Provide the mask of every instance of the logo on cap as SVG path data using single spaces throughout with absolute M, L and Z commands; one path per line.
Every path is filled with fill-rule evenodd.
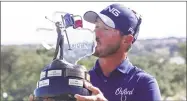
M 109 6 L 103 10 L 110 10 L 108 11 L 114 15 L 114 16 L 118 17 L 120 13 L 120 11 L 118 9 L 114 8 L 113 8 L 110 6 Z
M 128 30 L 129 31 L 130 31 L 133 35 L 135 31 L 134 30 L 131 26 Z

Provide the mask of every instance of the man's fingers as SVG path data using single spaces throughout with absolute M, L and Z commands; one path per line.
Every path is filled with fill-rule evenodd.
M 85 87 L 89 90 L 95 95 L 101 92 L 100 91 L 97 87 L 94 87 L 91 83 L 85 82 L 84 83 Z
M 96 101 L 97 99 L 97 97 L 95 96 L 82 96 L 78 94 L 75 94 L 75 99 L 76 97 L 77 101 Z

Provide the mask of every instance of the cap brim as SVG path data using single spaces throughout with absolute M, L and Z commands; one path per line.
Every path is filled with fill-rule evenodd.
M 98 17 L 102 20 L 104 24 L 110 27 L 115 28 L 115 25 L 113 21 L 111 20 L 113 19 L 111 19 L 107 16 L 103 14 L 94 12 L 95 11 L 87 11 L 84 15 L 83 17 L 85 21 L 86 20 L 88 22 L 93 23 L 91 24 L 95 24 L 96 20 Z
M 96 12 L 92 11 L 88 11 L 84 14 L 83 18 L 85 18 L 83 19 L 89 22 L 94 24 L 95 23 L 98 16 L 99 16 Z

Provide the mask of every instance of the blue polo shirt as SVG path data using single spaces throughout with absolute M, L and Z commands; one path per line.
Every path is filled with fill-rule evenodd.
M 161 101 L 161 96 L 159 88 L 156 80 L 154 77 L 140 69 L 135 66 L 132 65 L 128 58 L 127 58 L 111 73 L 109 77 L 104 76 L 100 67 L 99 64 L 98 59 L 96 62 L 94 67 L 89 71 L 91 83 L 95 86 L 99 88 L 106 98 L 110 101 Z

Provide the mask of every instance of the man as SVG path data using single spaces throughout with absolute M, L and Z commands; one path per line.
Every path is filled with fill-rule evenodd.
M 75 95 L 78 101 L 107 101 L 105 100 L 112 101 L 160 101 L 161 99 L 160 91 L 156 80 L 154 77 L 140 69 L 135 66 L 133 66 L 127 58 L 128 52 L 131 46 L 136 40 L 139 32 L 139 28 L 141 23 L 141 19 L 136 12 L 128 8 L 127 8 L 120 4 L 112 4 L 103 10 L 98 14 L 92 11 L 89 11 L 84 14 L 84 19 L 89 22 L 95 24 L 95 30 L 97 45 L 95 48 L 95 53 L 92 55 L 99 57 L 90 73 L 91 81 L 92 85 L 86 86 L 93 92 L 93 96 L 87 96 Z
M 95 24 L 95 30 L 97 45 L 95 48 L 95 53 L 92 55 L 99 57 L 99 58 L 96 62 L 94 67 L 89 71 L 91 79 L 92 84 L 85 82 L 85 87 L 92 91 L 92 96 L 83 96 L 76 93 L 75 98 L 79 101 L 160 101 L 161 99 L 160 91 L 156 80 L 154 77 L 133 65 L 131 63 L 128 59 L 127 56 L 132 44 L 136 41 L 138 35 L 141 22 L 141 17 L 134 11 L 128 8 L 127 8 L 120 4 L 112 4 L 103 10 L 98 14 L 92 11 L 89 11 L 84 14 L 84 19 L 89 22 Z

